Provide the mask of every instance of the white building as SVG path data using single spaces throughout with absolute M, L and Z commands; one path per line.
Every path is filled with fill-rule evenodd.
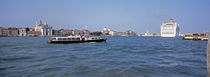
M 41 19 L 40 22 L 36 22 L 35 32 L 36 31 L 37 31 L 41 32 L 41 36 L 52 36 L 52 26 L 49 26 L 46 21 L 43 25 Z
M 161 37 L 175 37 L 179 35 L 179 32 L 180 30 L 178 25 L 175 21 L 174 23 L 172 19 L 170 19 L 169 22 L 165 23 L 164 22 L 161 26 Z
M 105 27 L 104 28 L 101 32 L 103 33 L 101 34 L 108 35 L 109 35 L 111 30 L 112 29 L 109 29 Z
M 109 33 L 108 34 L 112 36 L 118 36 L 119 35 L 118 32 L 114 31 L 109 31 Z
M 75 29 L 72 31 L 72 35 L 81 35 L 83 33 L 79 30 Z
M 26 28 L 21 28 L 17 31 L 19 31 L 19 36 L 26 36 L 27 35 L 26 30 Z
M 149 31 L 148 29 L 147 32 L 143 35 L 141 36 L 153 36 Z

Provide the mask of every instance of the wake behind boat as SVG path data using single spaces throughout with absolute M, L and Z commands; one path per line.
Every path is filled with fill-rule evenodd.
M 75 35 L 77 36 L 73 36 L 61 37 L 52 37 L 49 41 L 48 39 L 48 43 L 77 43 L 92 42 L 106 42 L 107 39 L 106 38 L 102 38 L 98 36 L 84 35 L 85 36 Z

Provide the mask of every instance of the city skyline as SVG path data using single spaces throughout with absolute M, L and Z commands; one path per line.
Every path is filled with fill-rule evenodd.
M 208 9 L 210 1 L 206 0 L 188 0 L 183 1 L 181 0 L 173 1 L 169 1 L 141 0 L 142 1 L 134 0 L 117 0 L 113 1 L 109 0 L 88 0 L 84 1 L 76 0 L 72 0 L 68 1 L 64 0 L 59 1 L 49 0 L 35 0 L 37 1 L 29 0 L 20 0 L 16 1 L 0 0 L 0 7 L 1 10 L 0 15 L 0 26 L 7 27 L 33 27 L 37 24 L 34 22 L 41 20 L 46 21 L 55 29 L 65 28 L 70 29 L 84 29 L 85 26 L 87 26 L 89 30 L 94 31 L 101 30 L 105 27 L 111 28 L 111 29 L 119 31 L 132 30 L 139 34 L 143 34 L 148 30 L 152 33 L 160 33 L 160 27 L 162 23 L 166 22 L 170 19 L 174 19 L 180 26 L 181 30 L 180 31 L 181 33 L 200 32 L 207 32 L 209 28 L 210 24 L 208 22 L 210 19 L 210 11 L 206 9 Z

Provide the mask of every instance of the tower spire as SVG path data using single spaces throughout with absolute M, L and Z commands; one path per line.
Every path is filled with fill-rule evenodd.
M 47 25 L 47 21 L 46 20 L 44 24 Z
M 42 24 L 42 21 L 40 20 L 39 24 Z

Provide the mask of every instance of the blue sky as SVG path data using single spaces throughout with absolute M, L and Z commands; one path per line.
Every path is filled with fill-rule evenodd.
M 93 31 L 102 30 L 105 26 L 114 30 L 120 31 L 124 31 L 129 29 L 135 31 L 140 34 L 145 33 L 148 29 L 152 33 L 160 33 L 160 25 L 164 22 L 168 22 L 169 19 L 173 19 L 180 24 L 181 31 L 182 33 L 195 32 L 205 32 L 209 30 L 210 26 L 210 0 L 0 0 L 0 26 L 7 27 L 35 27 L 35 23 L 40 20 L 47 21 L 49 25 L 53 26 L 54 29 L 66 28 L 71 29 L 83 29 L 86 24 L 89 30 Z

